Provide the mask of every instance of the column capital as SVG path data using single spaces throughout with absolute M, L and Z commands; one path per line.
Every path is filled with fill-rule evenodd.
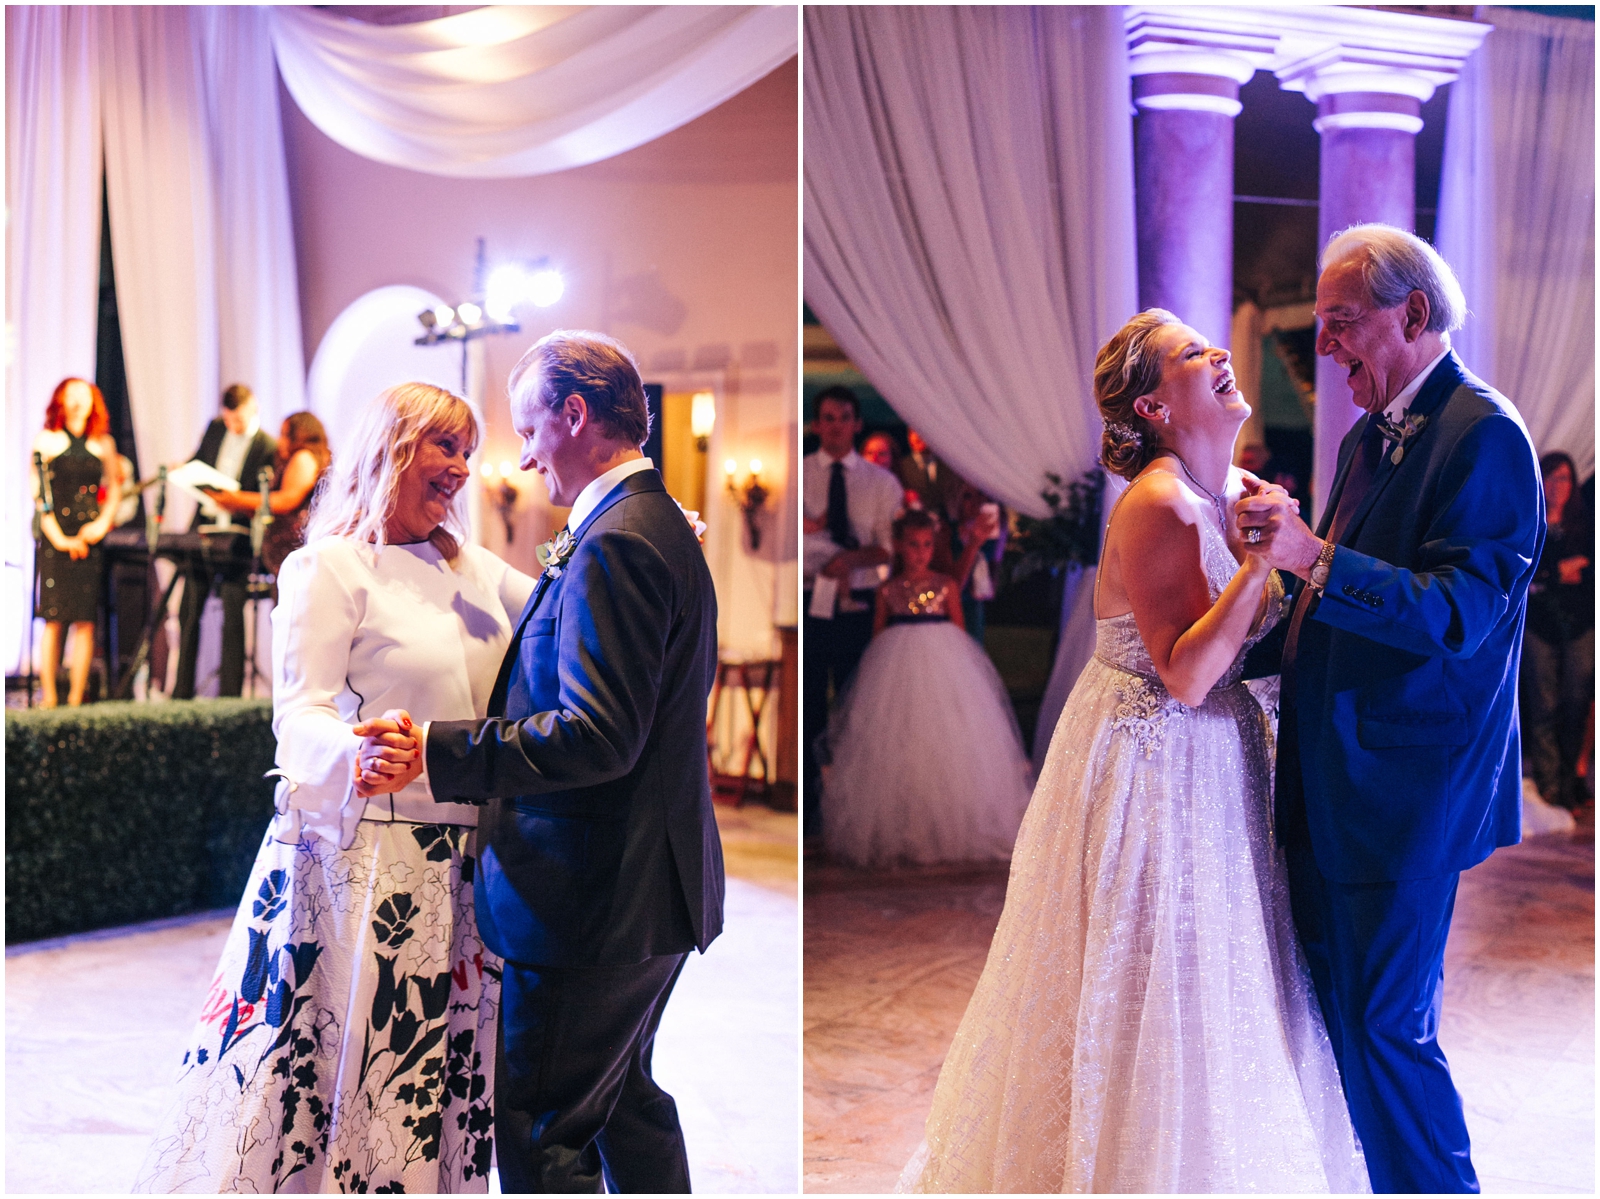
M 1228 6 L 1131 5 L 1126 10 L 1125 23 L 1131 75 L 1213 75 L 1244 84 L 1257 69 L 1273 70 L 1284 89 L 1301 92 L 1320 106 L 1325 97 L 1353 93 L 1408 97 L 1421 105 L 1439 85 L 1452 81 L 1492 27 L 1484 23 L 1347 6 L 1253 5 Z M 1399 127 L 1397 119 L 1409 114 L 1392 113 L 1380 127 Z M 1345 102 L 1341 116 L 1354 121 L 1356 108 Z

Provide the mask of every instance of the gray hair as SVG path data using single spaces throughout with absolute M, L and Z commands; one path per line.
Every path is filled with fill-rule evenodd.
M 534 398 L 552 410 L 559 410 L 568 394 L 582 396 L 600 430 L 608 437 L 640 448 L 649 437 L 651 420 L 641 375 L 634 356 L 621 342 L 606 335 L 586 330 L 555 330 L 530 348 L 512 370 L 507 389 L 513 398 L 532 392 Z
M 1378 222 L 1350 226 L 1331 237 L 1321 256 L 1321 269 L 1345 260 L 1358 259 L 1370 303 L 1385 309 L 1397 307 L 1415 290 L 1423 293 L 1429 303 L 1428 331 L 1443 334 L 1462 327 L 1467 311 L 1465 296 L 1449 264 L 1426 241 L 1396 227 Z

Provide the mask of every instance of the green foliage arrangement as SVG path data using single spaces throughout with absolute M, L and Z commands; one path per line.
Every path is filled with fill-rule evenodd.
M 1006 556 L 1012 580 L 1020 580 L 1042 571 L 1056 575 L 1069 565 L 1092 566 L 1097 563 L 1100 549 L 1101 507 L 1106 477 L 1100 467 L 1092 467 L 1070 483 L 1055 473 L 1046 473 L 1047 486 L 1040 493 L 1052 514 L 1044 519 L 1018 515 L 1015 535 L 1008 544 Z
M 238 901 L 272 812 L 273 784 L 262 775 L 273 767 L 275 750 L 270 701 L 227 699 L 152 704 L 116 702 L 5 714 L 6 873 L 5 878 L 5 937 L 8 944 L 233 905 Z

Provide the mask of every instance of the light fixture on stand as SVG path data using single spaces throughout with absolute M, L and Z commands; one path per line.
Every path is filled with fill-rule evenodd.
M 468 369 L 468 342 L 493 334 L 521 332 L 514 310 L 524 302 L 547 308 L 560 300 L 564 292 L 563 278 L 544 257 L 527 266 L 513 263 L 503 264 L 490 272 L 487 267 L 485 238 L 479 237 L 476 244 L 473 297 L 454 306 L 444 305 L 417 314 L 425 333 L 413 342 L 418 345 L 435 345 L 448 342 L 460 342 L 462 351 L 461 372 L 461 395 L 466 396 Z
M 759 459 L 750 459 L 748 478 L 741 484 L 737 479 L 738 464 L 734 458 L 725 460 L 726 489 L 743 514 L 752 550 L 759 550 L 761 537 L 760 527 L 757 519 L 769 496 L 768 490 L 760 481 L 762 465 Z
M 510 461 L 503 461 L 499 464 L 498 475 L 492 462 L 484 461 L 481 466 L 483 484 L 493 506 L 503 521 L 508 546 L 514 542 L 514 529 L 513 516 L 519 492 L 510 480 L 515 467 Z

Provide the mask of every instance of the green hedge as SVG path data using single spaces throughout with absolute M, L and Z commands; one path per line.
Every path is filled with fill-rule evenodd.
M 119 702 L 5 714 L 6 857 L 5 938 L 8 944 L 237 904 L 272 811 L 273 782 L 261 776 L 273 767 L 275 747 L 269 701 L 229 699 L 152 704 Z

